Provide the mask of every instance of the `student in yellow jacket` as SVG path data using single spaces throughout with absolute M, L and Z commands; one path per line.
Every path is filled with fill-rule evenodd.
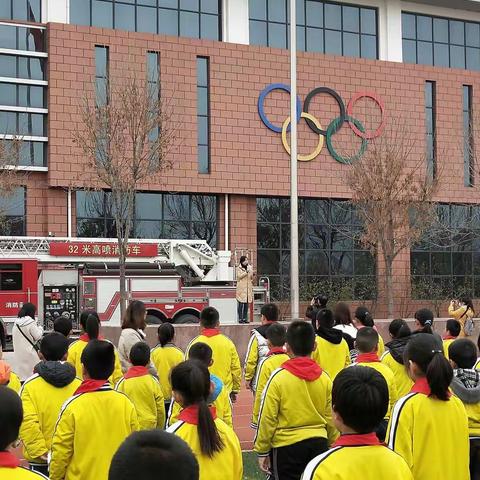
M 162 430 L 165 426 L 166 415 L 164 399 L 159 382 L 149 371 L 150 361 L 150 347 L 144 342 L 139 342 L 133 345 L 130 351 L 130 361 L 132 365 L 121 380 L 117 384 L 115 390 L 125 394 L 131 400 L 135 407 L 139 424 L 140 430 L 146 430 L 158 428 Z
M 366 307 L 361 306 L 356 309 L 352 322 L 357 329 L 357 330 L 366 327 L 371 327 L 376 329 L 373 317 L 369 311 Z M 379 335 L 378 357 L 382 357 L 385 351 L 384 341 L 381 335 Z
M 246 357 L 245 358 L 244 375 L 247 389 L 251 389 L 254 394 L 256 390 L 256 385 L 257 373 L 260 362 L 268 355 L 269 349 L 267 342 L 266 332 L 270 325 L 277 322 L 279 317 L 279 308 L 273 303 L 269 303 L 264 305 L 263 305 L 260 312 L 262 325 L 252 330 L 250 339 L 248 344 Z
M 51 454 L 50 480 L 98 480 L 107 478 L 112 457 L 125 438 L 139 428 L 137 417 L 134 406 L 126 395 L 112 390 L 107 379 L 113 374 L 115 359 L 113 345 L 109 342 L 98 340 L 91 340 L 82 353 L 82 363 L 84 367 L 84 380 L 73 396 L 63 406 L 54 431 Z
M 317 316 L 317 328 L 316 347 L 311 356 L 317 363 L 330 377 L 333 380 L 338 373 L 350 364 L 350 351 L 347 343 L 343 337 L 342 332 L 334 328 L 334 319 L 332 311 L 328 309 L 323 309 L 318 311 Z
M 374 370 L 355 366 L 340 372 L 333 383 L 332 395 L 333 413 L 333 421 L 341 435 L 334 444 L 331 450 L 315 458 L 308 464 L 302 477 L 303 480 L 324 480 L 328 479 L 343 480 L 361 479 L 366 480 L 413 480 L 412 473 L 404 460 L 381 443 L 374 432 L 375 428 L 384 417 L 388 407 L 388 389 L 384 378 Z
M 448 310 L 448 314 L 460 323 L 461 327 L 461 331 L 458 337 L 466 337 L 465 329 L 465 325 L 467 320 L 471 320 L 475 316 L 475 312 L 472 300 L 468 297 L 464 297 L 457 301 L 453 299 L 450 303 Z
M 44 475 L 29 470 L 20 466 L 20 460 L 8 450 L 13 447 L 18 438 L 20 426 L 22 422 L 23 413 L 22 408 L 22 403 L 19 396 L 11 389 L 4 386 L 0 386 L 0 480 L 39 480 L 44 479 L 49 480 Z
M 18 394 L 21 388 L 21 383 L 19 377 L 12 371 L 10 366 L 3 360 L 1 358 L 2 353 L 0 348 L 0 386 L 6 386 L 11 389 Z
M 261 399 L 264 388 L 273 372 L 289 359 L 284 347 L 286 340 L 286 330 L 284 326 L 280 324 L 272 324 L 266 332 L 269 351 L 266 357 L 260 362 L 257 373 L 255 397 L 253 410 L 251 427 L 257 430 L 258 424 L 258 416 L 260 408 Z
M 74 367 L 65 361 L 68 347 L 68 339 L 59 333 L 51 333 L 44 336 L 40 345 L 39 357 L 43 360 L 34 367 L 34 375 L 24 382 L 20 394 L 23 403 L 24 415 L 23 422 L 19 433 L 23 444 L 23 453 L 26 460 L 28 460 L 33 470 L 48 474 L 47 457 L 51 447 L 51 443 L 55 425 L 64 402 L 71 397 L 80 385 L 82 381 L 76 377 Z
M 100 327 L 100 320 L 97 313 L 90 310 L 82 312 L 80 316 L 80 323 L 83 333 L 77 341 L 71 343 L 68 350 L 67 361 L 75 367 L 77 377 L 82 378 L 83 372 L 81 359 L 82 353 L 89 341 L 93 339 L 103 340 L 99 333 Z M 115 366 L 113 374 L 109 379 L 110 384 L 113 388 L 122 377 L 122 373 L 121 366 L 117 350 L 115 348 Z
M 450 393 L 449 387 L 453 377 L 453 370 L 444 355 L 442 345 L 434 335 L 418 333 L 408 343 L 405 354 L 410 374 L 415 383 L 410 394 L 402 398 L 395 404 L 390 421 L 387 433 L 388 446 L 403 457 L 412 471 L 415 480 L 457 480 L 469 478 L 469 441 L 467 416 L 462 402 Z M 456 452 L 449 456 L 447 452 Z
M 211 383 L 210 394 L 207 400 L 208 405 L 215 407 L 217 417 L 224 421 L 229 427 L 233 428 L 232 413 L 232 407 L 229 394 L 221 380 L 216 376 L 210 373 L 210 381 Z M 205 343 L 200 342 L 195 344 L 190 348 L 189 355 L 191 360 L 198 361 L 208 368 L 212 367 L 213 361 L 212 356 L 213 354 L 212 349 Z M 167 426 L 170 426 L 177 422 L 182 409 L 178 402 L 173 401 L 168 412 Z
M 389 326 L 389 333 L 392 340 L 385 345 L 387 349 L 381 357 L 381 362 L 390 368 L 394 375 L 398 398 L 408 394 L 413 386 L 413 382 L 409 376 L 405 367 L 403 357 L 405 349 L 411 335 L 411 331 L 406 321 L 402 319 L 394 319 Z
M 207 307 L 201 312 L 200 319 L 200 323 L 202 328 L 201 334 L 192 340 L 187 349 L 186 358 L 189 359 L 189 349 L 196 343 L 200 342 L 205 343 L 210 346 L 213 352 L 213 364 L 209 371 L 220 378 L 231 395 L 232 401 L 236 402 L 236 395 L 240 391 L 241 383 L 241 370 L 239 357 L 234 343 L 226 336 L 222 334 L 219 329 L 219 312 L 213 307 Z
M 381 374 L 387 383 L 389 395 L 389 405 L 384 419 L 377 427 L 376 432 L 378 437 L 381 441 L 385 441 L 386 428 L 394 405 L 398 398 L 394 375 L 390 368 L 381 362 L 377 354 L 378 342 L 378 333 L 372 327 L 364 327 L 358 331 L 355 343 L 356 348 L 359 353 L 356 360 L 356 365 L 375 369 Z
M 461 325 L 458 321 L 453 319 L 449 319 L 446 323 L 445 333 L 442 338 L 443 340 L 443 344 L 444 354 L 447 359 L 449 358 L 449 346 L 459 337 L 461 330 Z
M 338 433 L 332 423 L 331 400 L 332 383 L 329 377 L 310 357 L 315 344 L 315 335 L 312 325 L 303 321 L 293 321 L 287 331 L 287 351 L 291 359 L 287 361 L 279 368 L 273 372 L 264 389 L 258 419 L 258 428 L 254 442 L 254 450 L 259 457 L 259 468 L 266 473 L 271 472 L 272 478 L 299 478 L 309 461 L 319 454 L 327 450 L 329 444 L 336 439 Z
M 159 344 L 151 350 L 151 360 L 158 374 L 161 387 L 165 403 L 165 412 L 169 411 L 172 394 L 170 379 L 170 373 L 173 368 L 184 360 L 184 352 L 173 343 L 175 334 L 174 326 L 170 322 L 165 322 L 158 327 L 157 333 Z
M 180 437 L 189 445 L 197 459 L 200 471 L 199 480 L 225 479 L 232 480 L 241 480 L 243 473 L 242 454 L 239 441 L 234 431 L 216 416 L 215 409 L 208 406 L 208 397 L 210 393 L 210 377 L 207 367 L 198 361 L 190 360 L 177 365 L 172 371 L 171 380 L 175 401 L 182 405 L 183 409 L 179 416 L 179 421 L 172 425 L 167 431 Z

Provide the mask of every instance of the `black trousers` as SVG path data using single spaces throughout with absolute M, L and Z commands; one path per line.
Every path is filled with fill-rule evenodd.
M 237 300 L 237 307 L 238 319 L 239 323 L 247 323 L 248 319 L 248 309 L 249 305 L 248 303 L 238 302 Z
M 471 480 L 480 480 L 480 438 L 476 437 L 477 438 L 470 438 L 470 472 Z
M 272 472 L 270 476 L 270 480 L 299 480 L 308 463 L 314 458 L 320 454 L 328 450 L 328 442 L 326 438 L 311 438 L 287 446 L 272 449 L 270 456 Z

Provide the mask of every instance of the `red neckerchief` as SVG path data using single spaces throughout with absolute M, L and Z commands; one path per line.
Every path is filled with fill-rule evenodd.
M 201 335 L 208 337 L 212 337 L 220 334 L 221 333 L 219 329 L 217 328 L 212 328 L 210 329 L 206 328 L 201 330 Z
M 322 370 L 320 366 L 312 359 L 308 357 L 296 357 L 288 360 L 282 364 L 282 368 L 288 371 L 297 377 L 304 380 L 311 381 L 318 379 L 322 374 Z
M 141 366 L 133 366 L 129 368 L 129 370 L 124 374 L 124 378 L 126 379 L 144 376 L 149 374 L 149 371 L 147 367 Z
M 0 451 L 0 467 L 7 468 L 17 468 L 20 466 L 20 462 L 18 458 L 10 452 L 8 451 Z
M 447 334 L 446 333 L 443 337 L 443 340 L 453 340 L 457 338 L 457 337 L 452 336 Z
M 428 396 L 431 396 L 431 390 L 427 380 L 426 377 L 422 377 L 418 379 L 417 379 L 414 384 L 411 390 L 410 389 L 410 393 L 420 393 L 424 394 Z M 452 395 L 450 391 L 448 393 L 448 398 Z
M 80 340 L 87 343 L 91 340 L 87 333 L 83 333 L 79 338 L 79 340 Z M 103 340 L 104 339 L 103 337 L 99 335 L 97 339 L 99 340 Z
M 179 413 L 178 419 L 192 425 L 198 425 L 198 413 L 199 409 L 198 405 L 192 405 L 185 408 Z M 216 408 L 210 405 L 209 409 L 211 413 L 214 420 L 217 418 L 216 412 Z
M 107 383 L 108 383 L 108 380 L 99 380 L 89 379 L 87 380 L 83 380 L 81 384 L 74 393 L 74 395 L 80 394 L 83 393 L 87 393 L 97 391 Z
M 384 444 L 380 442 L 377 435 L 373 432 L 366 434 L 344 434 L 339 437 L 334 443 L 331 447 L 348 446 L 379 446 Z
M 270 356 L 278 354 L 284 354 L 286 353 L 283 347 L 272 347 L 267 354 L 267 356 Z
M 357 356 L 356 363 L 369 363 L 380 362 L 380 360 L 377 352 L 372 352 L 370 353 L 366 353 L 360 354 Z

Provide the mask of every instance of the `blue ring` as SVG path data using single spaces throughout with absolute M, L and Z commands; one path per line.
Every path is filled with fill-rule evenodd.
M 290 94 L 291 92 L 290 86 L 283 84 L 279 83 L 275 83 L 267 86 L 260 94 L 258 98 L 258 112 L 261 119 L 265 126 L 271 130 L 277 133 L 282 133 L 282 126 L 278 127 L 271 123 L 266 116 L 264 110 L 264 105 L 265 99 L 268 94 L 274 90 L 281 90 L 285 91 Z M 297 95 L 297 124 L 299 121 L 301 116 L 302 110 L 301 100 Z M 290 131 L 290 125 L 287 130 Z

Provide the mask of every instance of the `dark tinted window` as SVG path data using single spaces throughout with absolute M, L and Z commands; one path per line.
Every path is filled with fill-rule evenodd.
M 3 235 L 22 236 L 26 235 L 26 224 L 25 187 L 18 187 L 10 194 L 1 198 L 0 199 L 0 234 Z M 9 270 L 14 271 L 18 271 L 18 264 L 9 265 Z M 8 284 L 12 285 L 12 283 L 8 280 Z M 1 280 L 3 286 L 3 277 Z

